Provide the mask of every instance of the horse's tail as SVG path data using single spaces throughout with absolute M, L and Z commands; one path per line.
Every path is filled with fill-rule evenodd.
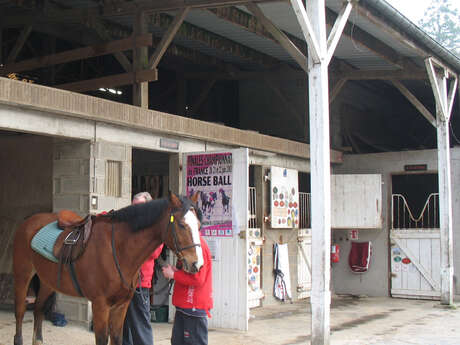
M 46 300 L 43 306 L 43 312 L 46 318 L 48 319 L 48 317 L 53 311 L 54 306 L 56 302 L 56 292 L 53 292 Z M 35 294 L 37 297 L 40 289 L 40 279 L 36 273 L 32 278 L 30 285 Z

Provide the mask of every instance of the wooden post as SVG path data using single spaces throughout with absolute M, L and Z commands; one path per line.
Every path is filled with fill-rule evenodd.
M 453 237 L 452 230 L 452 206 L 451 183 L 450 155 L 449 134 L 449 120 L 438 120 L 437 133 L 438 157 L 438 173 L 439 195 L 440 228 L 441 250 L 441 304 L 449 305 L 453 304 L 453 246 L 452 241 Z M 437 106 L 437 117 L 439 118 L 439 111 Z
M 453 243 L 452 220 L 452 201 L 451 180 L 450 157 L 449 128 L 449 122 L 458 82 L 457 76 L 440 63 L 431 58 L 426 58 L 425 63 L 436 103 L 437 140 L 438 150 L 438 172 L 439 194 L 440 231 L 441 265 L 441 294 L 440 296 L 441 304 L 449 305 L 453 305 Z M 449 91 L 447 84 L 447 78 L 452 77 Z
M 133 105 L 139 106 L 143 108 L 149 108 L 149 99 L 148 82 L 133 82 Z M 140 70 L 142 70 L 147 67 L 148 59 L 148 47 L 142 47 L 136 48 L 136 46 L 133 50 L 133 72 Z M 144 12 L 139 9 L 136 13 L 133 29 L 133 37 L 143 34 L 147 32 L 147 30 Z
M 329 105 L 328 84 L 328 65 L 325 59 L 327 52 L 327 43 L 325 13 L 325 0 L 307 1 L 307 12 L 311 20 L 313 32 L 318 44 L 320 63 L 315 63 L 309 47 L 308 61 L 309 77 L 309 111 L 310 133 L 311 174 L 312 186 L 312 200 L 311 204 L 312 214 L 312 280 L 311 301 L 312 319 L 311 323 L 312 345 L 328 345 L 330 334 L 330 304 L 331 300 L 330 287 L 330 257 L 331 235 L 331 202 L 330 179 Z
M 0 68 L 3 64 L 3 28 L 0 24 Z
M 312 215 L 312 280 L 311 301 L 312 319 L 311 326 L 311 345 L 328 345 L 330 341 L 330 304 L 331 300 L 330 285 L 330 260 L 331 226 L 330 154 L 328 70 L 328 65 L 332 58 L 336 46 L 352 8 L 352 2 L 345 3 L 336 21 L 328 39 L 326 29 L 326 13 L 325 0 L 315 0 L 307 1 L 307 10 L 304 6 L 302 0 L 290 0 L 292 6 L 308 45 L 309 117 L 312 195 L 311 207 Z

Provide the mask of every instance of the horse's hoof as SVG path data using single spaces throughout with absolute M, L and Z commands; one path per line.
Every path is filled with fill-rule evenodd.
M 37 340 L 32 344 L 35 345 L 43 345 L 43 341 L 41 340 Z
M 19 336 L 15 335 L 14 338 L 14 345 L 23 345 L 22 336 Z

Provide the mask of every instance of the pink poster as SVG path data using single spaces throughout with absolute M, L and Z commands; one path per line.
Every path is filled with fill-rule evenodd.
M 189 196 L 198 191 L 201 192 L 198 201 L 198 206 L 201 210 L 203 217 L 201 232 L 202 236 L 227 237 L 233 236 L 232 227 L 232 154 L 228 152 L 226 153 L 218 153 L 191 155 L 187 156 L 186 185 L 186 193 Z

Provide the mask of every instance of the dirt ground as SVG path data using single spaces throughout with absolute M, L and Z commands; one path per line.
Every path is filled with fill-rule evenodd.
M 437 301 L 428 301 L 385 298 L 357 298 L 350 296 L 334 296 L 331 308 L 331 332 L 330 343 L 334 345 L 398 345 L 409 344 L 432 345 L 460 345 L 460 309 L 442 307 Z M 252 309 L 248 332 L 219 329 L 209 329 L 209 345 L 286 345 L 310 344 L 311 335 L 310 307 L 307 301 Z M 78 323 L 70 322 L 64 327 L 55 327 L 47 320 L 44 325 L 44 345 L 87 345 L 94 344 L 94 334 Z M 14 313 L 10 311 L 0 311 L 0 345 L 12 344 L 15 328 Z M 167 323 L 153 323 L 155 345 L 169 345 L 172 325 Z M 33 312 L 27 312 L 24 324 L 24 344 L 31 344 Z

